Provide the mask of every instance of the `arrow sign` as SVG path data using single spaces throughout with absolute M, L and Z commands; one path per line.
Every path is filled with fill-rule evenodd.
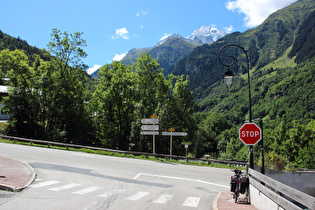
M 141 123 L 144 124 L 159 124 L 159 119 L 154 118 L 156 119 L 150 118 L 145 118 L 141 120 Z
M 159 125 L 142 125 L 141 128 L 141 130 L 159 130 Z
M 169 136 L 187 136 L 187 133 L 185 132 L 162 132 L 162 135 Z
M 159 132 L 147 131 L 141 131 L 140 134 L 143 135 L 159 135 Z

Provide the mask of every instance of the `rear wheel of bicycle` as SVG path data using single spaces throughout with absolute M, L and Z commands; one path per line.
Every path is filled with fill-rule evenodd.
M 245 191 L 245 202 L 248 203 L 249 203 L 249 193 L 248 186 Z

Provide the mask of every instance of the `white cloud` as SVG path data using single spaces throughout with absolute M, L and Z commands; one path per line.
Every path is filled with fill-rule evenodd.
M 118 55 L 120 54 L 115 54 L 115 57 L 111 60 L 115 61 L 119 61 L 123 59 L 126 55 L 126 53 L 121 53 L 123 54 Z
M 142 11 L 142 10 L 138 12 L 137 11 L 136 16 L 139 17 L 141 15 L 147 15 L 148 13 L 148 11 Z
M 231 33 L 234 29 L 235 28 L 231 25 L 228 27 L 226 27 L 224 28 L 226 33 Z
M 102 66 L 100 65 L 95 64 L 93 67 L 88 69 L 87 72 L 89 75 L 90 75 L 100 68 Z
M 163 37 L 159 40 L 161 41 L 167 38 L 173 34 L 170 34 L 164 33 Z
M 125 39 L 129 39 L 129 37 L 128 32 L 126 28 L 122 28 L 120 29 L 116 29 L 116 32 L 114 36 L 113 34 L 111 38 L 114 39 L 121 38 Z
M 253 27 L 258 25 L 262 23 L 269 15 L 278 10 L 284 7 L 289 5 L 298 0 L 233 0 L 225 3 L 225 5 L 228 10 L 235 11 L 235 10 L 239 13 L 244 13 L 245 15 L 244 21 L 246 27 Z

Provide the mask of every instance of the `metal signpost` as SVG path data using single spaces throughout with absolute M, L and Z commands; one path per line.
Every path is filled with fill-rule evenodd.
M 166 136 L 170 136 L 170 155 L 172 155 L 172 136 L 187 136 L 187 133 L 185 132 L 172 132 L 176 130 L 172 128 L 171 129 L 170 127 L 169 132 L 162 132 L 162 135 Z
M 181 144 L 185 146 L 186 154 L 185 152 L 187 158 L 188 152 L 187 154 L 188 146 L 191 145 L 191 142 L 182 142 Z M 187 160 L 188 162 L 188 159 Z
M 159 125 L 155 125 L 155 124 L 159 124 L 159 119 L 156 118 L 157 116 L 153 114 L 152 116 L 151 114 L 151 118 L 145 118 L 140 121 L 142 122 L 140 123 L 145 124 L 141 126 L 141 130 L 140 135 L 152 135 L 153 137 L 153 154 L 155 154 L 155 135 L 159 135 L 158 129 L 159 131 Z

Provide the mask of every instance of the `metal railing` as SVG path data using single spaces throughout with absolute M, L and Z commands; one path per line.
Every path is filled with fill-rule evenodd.
M 171 155 L 161 154 L 157 154 L 142 152 L 131 151 L 119 150 L 105 148 L 97 147 L 87 146 L 72 144 L 57 142 L 48 141 L 32 139 L 17 137 L 10 136 L 0 135 L 0 138 L 13 140 L 16 141 L 28 142 L 33 143 L 42 144 L 50 146 L 59 146 L 69 148 L 78 148 L 78 149 L 82 148 L 87 149 L 104 151 L 109 152 L 125 154 L 137 155 L 152 156 L 163 158 L 170 158 L 178 160 L 186 160 L 187 162 L 192 161 L 203 162 L 207 162 L 208 164 L 213 163 L 225 164 L 231 166 L 246 166 L 249 164 L 245 161 L 241 161 L 221 160 L 214 159 L 206 158 L 208 159 L 202 158 L 194 158 L 183 156 Z
M 262 193 L 268 197 L 274 202 L 278 205 L 285 209 L 305 209 L 305 207 L 309 209 L 315 209 L 315 198 L 312 196 L 300 191 L 286 185 L 282 183 L 260 173 L 254 170 L 249 168 L 249 179 L 250 185 L 252 185 L 261 193 Z

